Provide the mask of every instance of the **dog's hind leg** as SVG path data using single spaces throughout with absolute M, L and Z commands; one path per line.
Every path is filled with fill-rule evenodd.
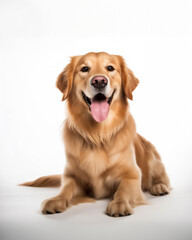
M 171 188 L 169 179 L 165 170 L 165 168 L 163 164 L 160 159 L 156 159 L 154 155 L 153 157 L 149 162 L 149 170 L 151 177 L 150 175 L 151 181 L 151 187 L 149 190 L 152 195 L 156 195 L 156 196 L 168 194 Z
M 171 187 L 169 179 L 165 170 L 165 168 L 161 160 L 161 158 L 154 146 L 148 141 L 144 138 L 138 134 L 137 139 L 135 143 L 137 160 L 137 163 L 141 169 L 142 173 L 142 188 L 143 190 L 147 190 L 153 195 L 158 195 L 156 196 L 168 194 L 171 189 Z

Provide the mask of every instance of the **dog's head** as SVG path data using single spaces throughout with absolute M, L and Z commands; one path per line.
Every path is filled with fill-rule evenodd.
M 69 101 L 73 101 L 76 105 L 77 108 L 82 106 L 87 109 L 87 112 L 92 115 L 93 119 L 97 122 L 103 122 L 107 117 L 110 109 L 115 102 L 122 102 L 127 105 L 127 98 L 132 99 L 132 93 L 138 84 L 139 83 L 138 79 L 134 76 L 133 72 L 127 67 L 124 60 L 121 56 L 116 55 L 112 55 L 102 52 L 98 53 L 89 53 L 85 55 L 81 56 L 76 56 L 71 58 L 71 62 L 67 65 L 63 71 L 58 77 L 56 85 L 63 94 L 62 100 L 69 99 Z

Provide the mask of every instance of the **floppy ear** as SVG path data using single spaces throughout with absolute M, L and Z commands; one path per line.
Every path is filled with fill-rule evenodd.
M 63 94 L 62 101 L 64 101 L 68 97 L 70 93 L 72 88 L 73 78 L 73 67 L 72 58 L 71 61 L 64 69 L 59 75 L 56 82 L 56 86 Z
M 132 93 L 137 86 L 139 82 L 139 81 L 135 76 L 131 70 L 127 67 L 125 62 L 123 58 L 124 57 L 118 56 L 120 62 L 121 70 L 122 86 L 123 92 L 127 98 L 128 97 L 131 100 L 133 100 L 133 96 Z

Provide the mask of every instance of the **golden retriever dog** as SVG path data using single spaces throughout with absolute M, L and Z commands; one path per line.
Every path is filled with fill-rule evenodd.
M 107 207 L 106 212 L 107 215 L 116 217 L 129 215 L 133 213 L 133 208 L 138 205 L 146 203 L 143 191 L 148 191 L 154 195 L 163 195 L 168 194 L 171 188 L 170 183 L 160 156 L 153 145 L 136 132 L 136 128 L 134 120 L 130 113 L 128 99 L 133 100 L 132 93 L 137 86 L 139 81 L 127 66 L 123 58 L 118 55 L 113 55 L 103 52 L 95 53 L 91 52 L 84 55 L 72 57 L 70 62 L 59 75 L 56 84 L 57 88 L 61 91 L 63 95 L 62 100 L 67 100 L 67 118 L 65 122 L 63 133 L 64 138 L 67 162 L 63 175 L 57 175 L 42 177 L 34 181 L 22 184 L 23 185 L 40 187 L 47 186 L 62 186 L 57 196 L 44 201 L 42 204 L 42 214 L 61 213 L 76 202 L 90 201 L 88 197 L 96 199 L 110 198 L 111 200 Z

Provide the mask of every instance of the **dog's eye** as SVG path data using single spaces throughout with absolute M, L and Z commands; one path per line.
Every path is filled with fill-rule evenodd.
M 107 70 L 110 71 L 114 71 L 115 70 L 113 66 L 107 66 Z
M 90 68 L 86 66 L 84 67 L 82 67 L 81 71 L 84 72 L 88 72 Z

